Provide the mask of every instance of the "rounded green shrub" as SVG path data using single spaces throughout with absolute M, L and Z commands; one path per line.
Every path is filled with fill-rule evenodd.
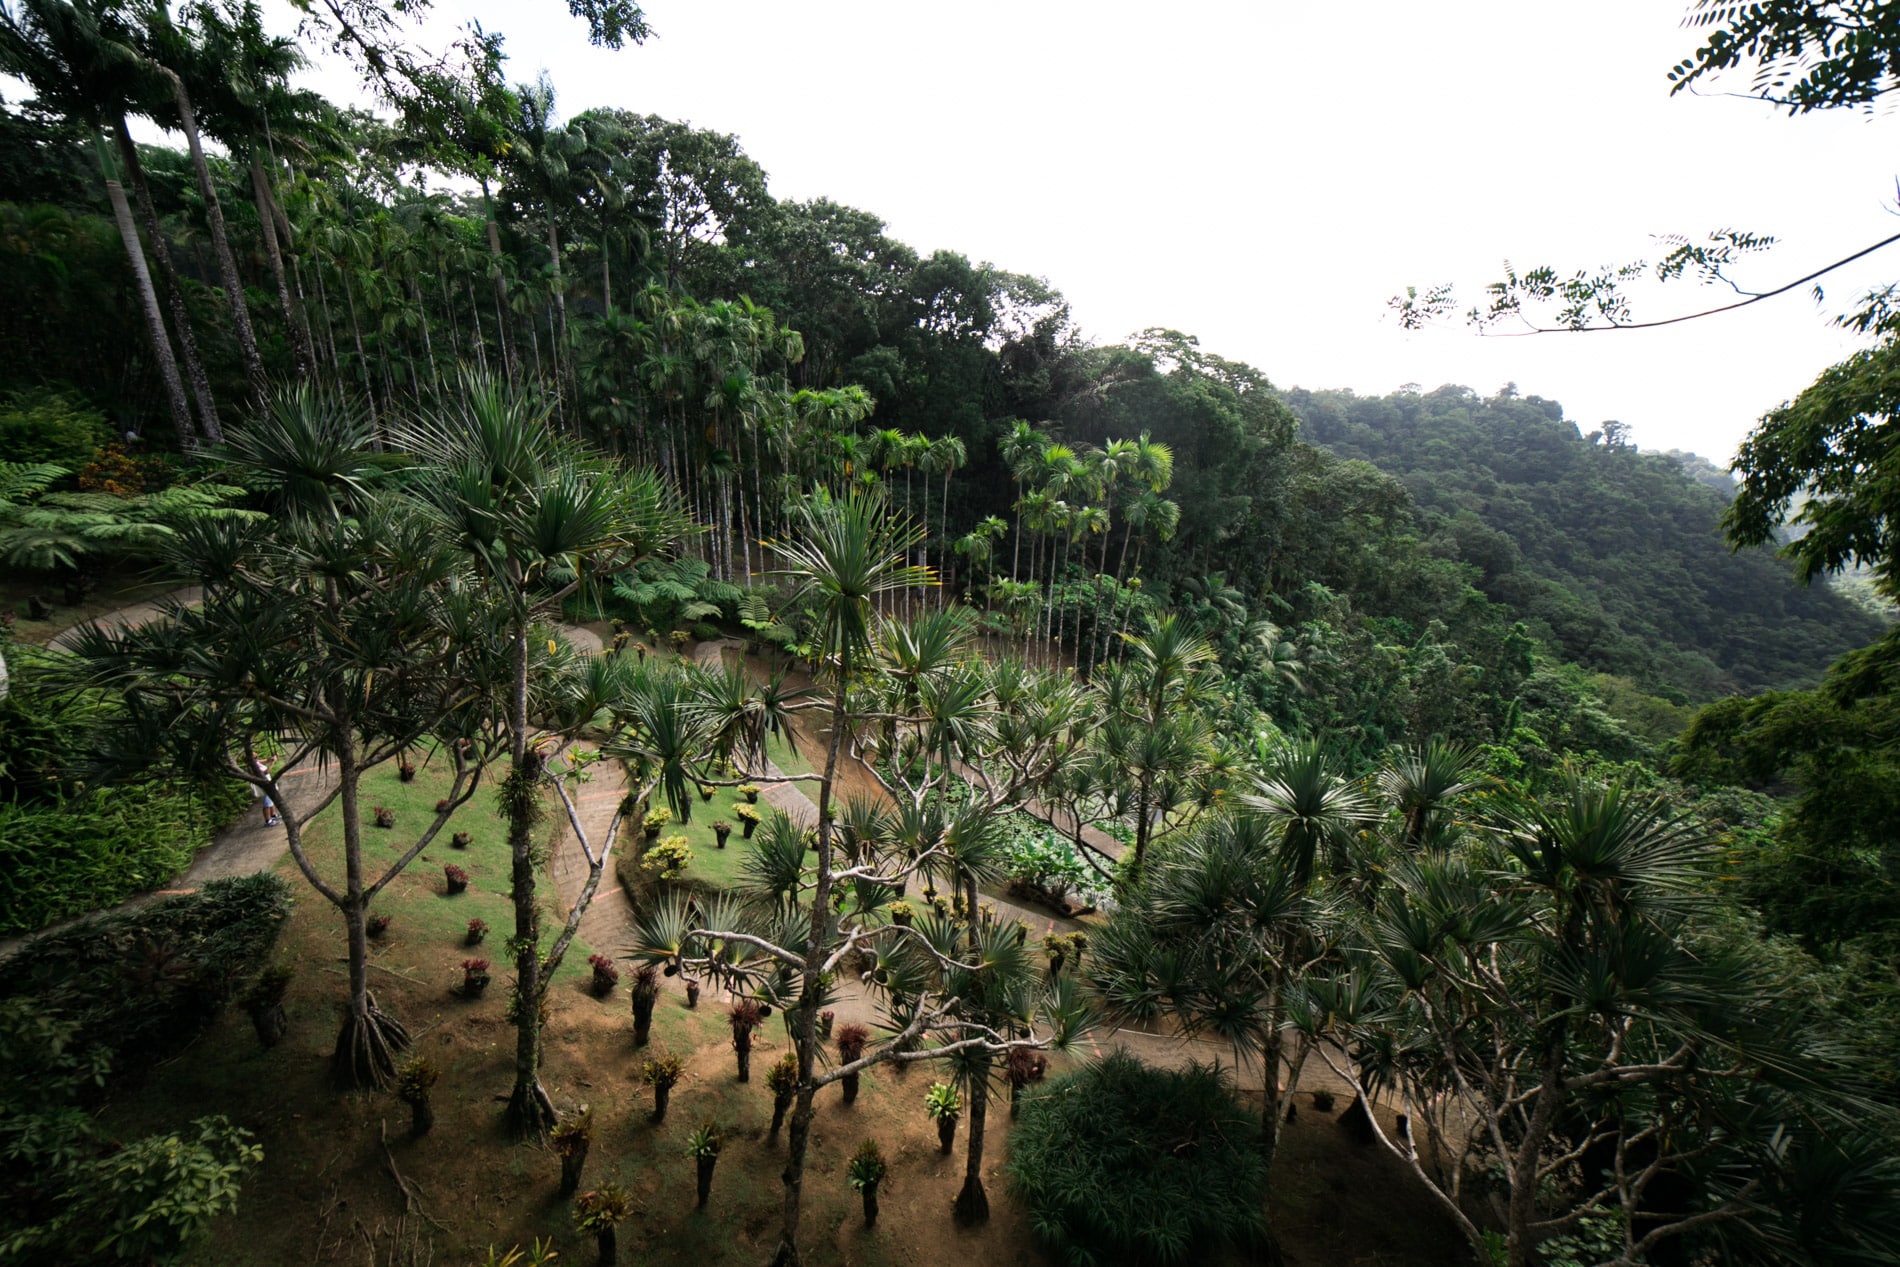
M 1237 1099 L 1218 1068 L 1196 1064 L 1179 1071 L 1153 1068 L 1118 1050 L 1069 1075 L 1027 1093 L 1013 1137 L 1008 1170 L 1013 1188 L 1029 1207 L 1033 1233 L 1048 1250 L 1073 1267 L 1115 1264 L 1180 1264 L 1229 1251 L 1258 1249 L 1269 1240 L 1264 1203 L 1267 1177 L 1261 1154 L 1259 1122 Z

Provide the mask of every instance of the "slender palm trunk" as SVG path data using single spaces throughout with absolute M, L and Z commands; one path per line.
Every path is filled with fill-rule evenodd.
M 491 211 L 485 226 L 491 262 L 491 275 L 495 293 L 497 320 L 497 341 L 505 375 L 512 384 L 516 373 L 515 357 L 509 341 L 507 322 L 508 298 L 498 227 Z M 484 201 L 487 202 L 487 188 L 484 182 Z
M 189 449 L 194 439 L 190 410 L 138 236 L 122 186 L 116 179 L 108 178 L 104 182 L 118 228 L 132 268 L 146 318 L 148 331 L 181 448 Z
M 160 223 L 145 174 L 122 113 L 113 119 L 116 146 L 129 177 L 151 244 L 152 253 L 166 285 L 173 324 L 177 329 L 184 374 L 198 409 L 199 424 L 207 440 L 215 444 L 223 440 L 214 397 L 199 353 L 185 298 L 185 292 Z
M 170 85 L 205 208 L 207 221 L 221 278 L 232 313 L 233 327 L 253 392 L 261 398 L 267 389 L 265 373 L 250 320 L 244 287 L 230 248 L 225 223 L 203 150 L 198 126 L 188 93 L 182 79 L 167 68 L 158 67 Z
M 250 172 L 263 241 L 279 295 L 287 339 L 291 346 L 300 378 L 308 380 L 315 376 L 315 360 L 308 333 L 292 295 L 277 232 L 276 217 L 272 214 L 275 199 L 260 157 L 254 150 L 250 162 Z

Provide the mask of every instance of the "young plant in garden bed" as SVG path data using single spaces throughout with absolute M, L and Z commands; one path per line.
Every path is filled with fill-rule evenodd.
M 411 1135 L 420 1137 L 432 1129 L 434 1122 L 431 1091 L 441 1075 L 439 1069 L 425 1057 L 416 1056 L 409 1059 L 399 1071 L 396 1086 L 396 1097 L 412 1109 Z
M 601 1267 L 613 1267 L 617 1262 L 617 1226 L 631 1214 L 633 1209 L 632 1196 L 618 1184 L 609 1183 L 576 1198 L 574 1205 L 575 1226 L 579 1232 L 596 1236 L 597 1260 Z
M 962 1098 L 954 1086 L 942 1083 L 933 1083 L 926 1094 L 925 1105 L 927 1114 L 936 1123 L 941 1153 L 949 1154 L 953 1147 L 956 1128 L 962 1114 L 963 1104 Z
M 242 1002 L 252 1021 L 260 1044 L 266 1048 L 274 1047 L 284 1036 L 288 1024 L 284 1002 L 294 970 L 287 964 L 276 964 L 266 968 L 243 997 Z
M 462 961 L 461 967 L 465 975 L 461 987 L 461 992 L 465 998 L 479 998 L 490 982 L 490 962 L 484 959 L 475 958 Z
M 483 920 L 478 917 L 469 919 L 466 928 L 464 942 L 466 946 L 474 946 L 483 942 L 489 931 L 489 925 Z
M 451 895 L 462 893 L 467 889 L 471 875 L 466 869 L 454 864 L 446 864 L 444 870 L 446 892 Z
M 607 997 L 619 982 L 620 972 L 609 957 L 599 954 L 595 954 L 589 957 L 589 963 L 592 969 L 591 990 L 595 997 Z
M 654 1109 L 650 1120 L 656 1124 L 663 1122 L 667 1113 L 671 1092 L 683 1076 L 684 1064 L 679 1057 L 667 1053 L 650 1058 L 641 1065 L 642 1082 L 653 1088 L 655 1100 Z
M 634 1040 L 636 1046 L 645 1046 L 649 1040 L 653 1015 L 659 994 L 659 969 L 651 964 L 642 964 L 634 969 L 633 982 L 630 990 L 631 1006 L 635 1029 Z
M 783 1121 L 795 1095 L 797 1084 L 797 1063 L 795 1054 L 788 1052 L 777 1061 L 768 1072 L 767 1083 L 773 1097 L 773 1113 L 767 1139 L 769 1143 L 776 1143 Z
M 592 1142 L 594 1126 L 591 1110 L 584 1109 L 560 1121 L 550 1132 L 550 1142 L 561 1160 L 562 1168 L 560 1191 L 562 1195 L 570 1195 L 578 1189 L 580 1176 Z
M 704 1208 L 708 1202 L 713 1177 L 722 1146 L 721 1136 L 713 1124 L 707 1123 L 698 1128 L 689 1138 L 687 1145 L 687 1154 L 695 1159 L 697 1174 L 697 1207 Z
M 847 1181 L 862 1197 L 864 1225 L 867 1229 L 874 1227 L 879 1213 L 878 1190 L 888 1173 L 888 1165 L 875 1141 L 867 1139 L 861 1143 L 847 1164 Z

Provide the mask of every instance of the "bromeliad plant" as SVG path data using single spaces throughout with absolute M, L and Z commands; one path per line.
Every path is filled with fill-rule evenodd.
M 607 997 L 619 982 L 620 972 L 608 956 L 596 954 L 589 957 L 589 963 L 592 969 L 591 989 L 595 997 Z
M 773 1113 L 767 1139 L 772 1144 L 776 1143 L 787 1112 L 791 1105 L 797 1087 L 797 1063 L 795 1055 L 787 1053 L 776 1062 L 768 1072 L 767 1083 L 773 1097 Z
M 963 1104 L 962 1098 L 955 1087 L 942 1083 L 933 1083 L 926 1094 L 925 1105 L 927 1115 L 936 1123 L 941 1152 L 947 1155 L 951 1152 L 958 1122 L 962 1114 Z
M 688 1138 L 687 1154 L 696 1160 L 697 1180 L 697 1206 L 703 1209 L 708 1202 L 712 1180 L 722 1146 L 722 1139 L 717 1129 L 710 1123 L 705 1123 Z
M 550 1142 L 562 1162 L 561 1195 L 570 1195 L 577 1190 L 582 1170 L 591 1145 L 594 1126 L 591 1110 L 585 1108 L 561 1121 L 550 1132 Z
M 592 1234 L 596 1237 L 598 1263 L 603 1267 L 613 1267 L 617 1262 L 617 1226 L 633 1212 L 632 1195 L 618 1184 L 608 1183 L 599 1188 L 579 1195 L 574 1202 L 575 1228 L 583 1234 Z
M 399 1072 L 396 1087 L 397 1098 L 412 1109 L 411 1135 L 419 1137 L 431 1130 L 435 1121 L 430 1093 L 440 1077 L 440 1070 L 425 1056 L 410 1057 Z
M 879 1187 L 888 1174 L 888 1166 L 876 1142 L 867 1138 L 860 1145 L 847 1164 L 847 1180 L 851 1187 L 860 1192 L 863 1204 L 864 1226 L 868 1229 L 874 1227 L 879 1213 L 878 1198 Z
M 660 990 L 658 968 L 651 964 L 641 964 L 634 969 L 632 986 L 630 990 L 632 1015 L 634 1020 L 634 1042 L 636 1047 L 645 1046 L 649 1041 L 653 1015 Z
M 642 1066 L 642 1082 L 653 1088 L 655 1100 L 651 1121 L 656 1124 L 663 1122 L 667 1113 L 671 1091 L 683 1076 L 684 1064 L 680 1058 L 674 1055 L 662 1054 L 645 1061 Z

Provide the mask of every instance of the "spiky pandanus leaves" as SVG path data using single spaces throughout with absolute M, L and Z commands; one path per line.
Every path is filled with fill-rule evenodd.
M 1340 871 L 1350 867 L 1351 834 L 1376 819 L 1376 808 L 1360 787 L 1347 779 L 1317 740 L 1306 740 L 1271 751 L 1263 746 L 1257 754 L 1263 774 L 1252 794 L 1240 796 L 1241 803 L 1266 817 L 1278 836 L 1277 847 L 1302 883 L 1312 878 L 1321 860 Z

